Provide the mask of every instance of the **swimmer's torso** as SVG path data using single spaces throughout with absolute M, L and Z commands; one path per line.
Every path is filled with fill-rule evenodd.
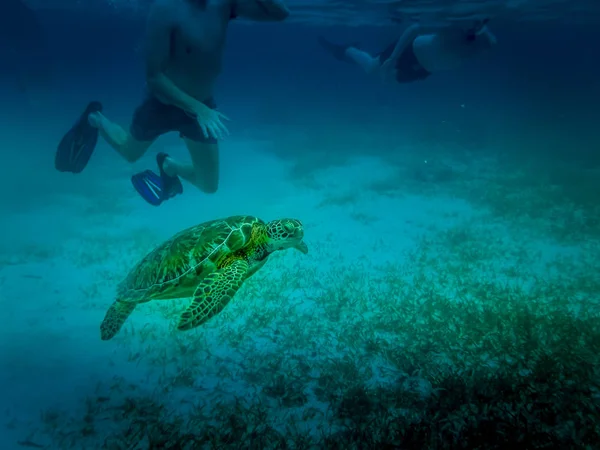
M 231 16 L 232 8 L 232 0 L 209 0 L 205 8 L 201 7 L 189 0 L 169 0 L 175 4 L 173 15 L 170 19 L 172 24 L 169 40 L 169 48 L 170 56 L 164 72 L 167 77 L 184 92 L 198 100 L 202 101 L 212 97 L 216 80 L 221 71 L 223 51 L 225 44 L 227 27 Z

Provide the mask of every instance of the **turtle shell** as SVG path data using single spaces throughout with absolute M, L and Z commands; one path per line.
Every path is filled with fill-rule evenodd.
M 250 244 L 253 231 L 258 226 L 264 227 L 265 223 L 261 219 L 251 216 L 234 216 L 207 222 L 183 230 L 153 250 L 134 267 L 119 287 L 120 299 L 137 302 L 155 299 L 167 299 L 191 296 L 200 280 L 220 267 L 225 258 L 244 249 Z

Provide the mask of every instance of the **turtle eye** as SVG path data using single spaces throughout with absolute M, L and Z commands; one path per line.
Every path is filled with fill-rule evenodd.
M 287 221 L 284 225 L 284 227 L 285 231 L 289 233 L 293 231 L 294 229 L 294 227 L 292 223 L 288 222 Z

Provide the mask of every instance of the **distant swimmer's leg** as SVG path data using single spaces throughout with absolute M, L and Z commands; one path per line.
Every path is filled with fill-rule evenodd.
M 345 52 L 348 58 L 355 62 L 358 65 L 368 74 L 370 74 L 376 71 L 380 68 L 381 62 L 379 57 L 374 57 L 368 53 L 364 51 L 358 49 L 354 47 L 349 47 Z
M 352 64 L 355 62 L 346 56 L 346 50 L 353 45 L 346 45 L 336 44 L 328 40 L 322 36 L 318 36 L 318 42 L 321 47 L 336 59 L 340 61 L 346 62 Z
M 368 53 L 357 48 L 357 42 L 349 45 L 334 44 L 321 36 L 318 39 L 319 45 L 323 48 L 337 60 L 360 66 L 366 73 L 372 73 L 376 68 L 380 66 L 380 61 L 378 57 L 373 57 Z

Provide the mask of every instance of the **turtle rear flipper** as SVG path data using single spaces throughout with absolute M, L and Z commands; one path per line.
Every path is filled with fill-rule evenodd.
M 217 271 L 210 274 L 201 282 L 195 291 L 193 301 L 186 310 L 182 313 L 177 328 L 182 331 L 191 329 L 199 326 L 223 310 L 239 289 L 245 280 L 249 269 L 249 265 L 247 261 L 242 259 L 237 259 L 230 264 Z
M 137 304 L 133 303 L 116 300 L 109 308 L 100 326 L 101 336 L 101 340 L 110 340 L 117 334 L 122 327 L 124 323 L 135 308 Z

